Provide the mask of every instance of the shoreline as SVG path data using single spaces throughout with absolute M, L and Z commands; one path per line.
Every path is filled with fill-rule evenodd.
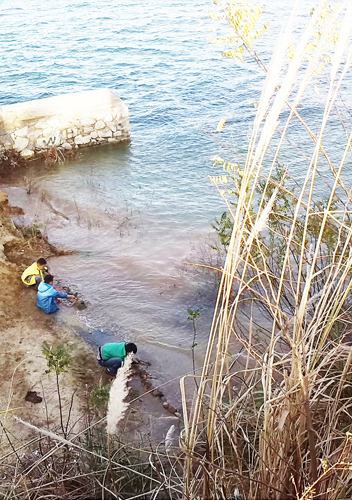
M 0 399 L 0 411 L 18 407 L 14 415 L 39 427 L 59 428 L 59 418 L 55 376 L 46 372 L 47 368 L 46 360 L 42 352 L 42 347 L 44 342 L 55 347 L 62 343 L 68 347 L 73 361 L 68 373 L 61 376 L 62 407 L 67 414 L 71 405 L 71 421 L 82 420 L 82 408 L 89 406 L 90 394 L 94 389 L 108 384 L 112 381 L 97 364 L 95 354 L 92 348 L 79 333 L 79 328 L 84 328 L 84 324 L 74 311 L 64 311 L 64 305 L 58 315 L 46 315 L 36 307 L 34 290 L 24 288 L 20 278 L 23 266 L 31 265 L 41 255 L 46 257 L 66 254 L 52 246 L 40 233 L 26 238 L 16 227 L 11 219 L 11 215 L 17 215 L 21 209 L 10 206 L 6 193 L 0 192 L 0 280 L 1 288 L 8 292 L 0 296 L 0 341 L 3 351 L 0 363 L 0 367 L 3 378 Z M 131 390 L 137 400 L 131 409 L 134 416 L 132 427 L 140 429 L 149 434 L 155 442 L 162 440 L 169 427 L 171 422 L 178 427 L 182 416 L 166 399 L 161 391 L 154 387 L 147 371 L 141 366 L 130 382 Z M 7 432 L 14 436 L 13 446 L 20 445 L 33 434 L 25 427 L 17 425 L 11 413 L 1 417 Z M 29 393 L 35 394 L 33 401 L 27 399 Z M 3 446 L 8 446 L 2 433 L 1 438 Z M 82 422 L 77 424 L 75 431 L 79 430 Z M 76 400 L 72 407 L 73 392 Z M 100 414 L 101 410 L 97 407 L 95 411 Z M 71 322 L 72 313 L 76 318 Z M 34 402 L 39 395 L 40 401 Z

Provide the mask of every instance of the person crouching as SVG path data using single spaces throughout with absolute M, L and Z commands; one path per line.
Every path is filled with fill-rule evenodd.
M 37 304 L 38 308 L 42 309 L 45 313 L 49 314 L 54 313 L 59 309 L 57 299 L 66 298 L 73 299 L 77 298 L 73 295 L 69 295 L 65 293 L 59 292 L 54 288 L 53 283 L 54 277 L 51 275 L 47 275 L 44 277 L 44 281 L 40 282 L 38 289 L 37 300 Z
M 40 258 L 26 269 L 22 274 L 21 278 L 23 283 L 28 287 L 34 286 L 37 291 L 40 282 L 44 281 L 45 275 L 50 274 L 47 266 L 47 262 L 44 258 Z
M 97 359 L 99 364 L 103 367 L 107 369 L 107 372 L 112 375 L 116 375 L 117 371 L 123 364 L 125 359 L 129 353 L 137 354 L 137 346 L 133 343 L 127 343 L 123 342 L 121 343 L 109 343 L 99 347 Z M 138 362 L 138 360 L 134 360 L 131 362 Z

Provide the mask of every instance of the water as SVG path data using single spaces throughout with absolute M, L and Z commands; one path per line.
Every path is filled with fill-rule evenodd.
M 214 298 L 214 289 L 211 279 L 195 283 L 181 268 L 184 261 L 194 260 L 194 246 L 202 253 L 203 242 L 211 233 L 211 222 L 226 208 L 207 177 L 211 172 L 211 157 L 218 153 L 220 146 L 212 136 L 221 117 L 228 117 L 222 139 L 242 153 L 254 113 L 248 102 L 258 99 L 263 76 L 253 63 L 242 67 L 219 58 L 219 48 L 208 43 L 208 31 L 197 27 L 208 18 L 206 12 L 213 4 L 205 0 L 168 0 L 164 2 L 71 0 L 25 1 L 2 0 L 0 7 L 2 62 L 2 105 L 61 94 L 106 87 L 113 89 L 130 107 L 132 139 L 130 144 L 85 151 L 75 160 L 48 170 L 36 165 L 26 173 L 27 181 L 19 178 L 8 190 L 11 203 L 26 208 L 25 222 L 37 221 L 52 243 L 77 253 L 50 261 L 51 268 L 63 284 L 67 283 L 84 297 L 90 307 L 80 316 L 85 326 L 79 330 L 93 344 L 114 340 L 128 340 L 137 342 L 141 357 L 152 362 L 152 370 L 158 382 L 163 383 L 192 371 L 191 346 L 193 342 L 192 324 L 187 320 L 187 307 L 203 307 L 198 326 L 196 358 L 198 366 L 207 341 Z M 293 2 L 286 6 L 276 0 L 268 6 L 266 19 L 271 18 L 271 31 L 263 45 L 268 60 L 275 38 Z M 165 391 L 171 400 L 177 401 L 178 382 L 172 382 Z M 42 200 L 44 194 L 53 207 L 68 216 L 69 220 L 53 214 Z M 34 187 L 32 195 L 26 195 L 24 187 L 29 178 Z M 67 321 L 64 309 L 57 319 Z

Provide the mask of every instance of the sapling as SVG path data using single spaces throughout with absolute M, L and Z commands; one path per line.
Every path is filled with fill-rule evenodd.
M 60 344 L 55 348 L 45 343 L 44 342 L 42 350 L 47 360 L 47 364 L 48 368 L 45 373 L 54 373 L 56 377 L 57 392 L 59 401 L 60 423 L 63 434 L 65 439 L 67 438 L 67 426 L 65 427 L 63 422 L 62 405 L 61 395 L 60 390 L 59 375 L 62 373 L 67 373 L 69 367 L 72 363 L 72 359 L 64 344 Z

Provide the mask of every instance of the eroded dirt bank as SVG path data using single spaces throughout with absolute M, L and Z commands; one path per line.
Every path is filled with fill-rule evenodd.
M 19 409 L 1 418 L 11 436 L 14 444 L 24 438 L 27 432 L 22 426 L 15 424 L 13 414 L 38 426 L 56 425 L 58 420 L 56 382 L 54 375 L 46 373 L 47 363 L 42 351 L 43 342 L 55 346 L 61 343 L 68 345 L 73 360 L 69 375 L 62 378 L 62 402 L 64 409 L 70 404 L 72 393 L 76 391 L 76 398 L 83 400 L 85 394 L 98 384 L 101 374 L 96 368 L 94 354 L 81 339 L 58 325 L 55 316 L 48 316 L 36 308 L 36 292 L 23 286 L 20 277 L 24 268 L 42 256 L 47 258 L 59 252 L 40 236 L 28 234 L 26 238 L 12 223 L 11 216 L 19 210 L 9 205 L 7 195 L 0 191 L 0 343 L 1 347 L 0 366 L 1 380 L 0 403 L 0 411 L 15 408 Z M 33 403 L 25 399 L 29 390 L 44 399 L 39 403 Z M 2 431 L 1 445 L 5 446 L 8 442 Z M 74 405 L 72 418 L 78 417 Z
M 75 434 L 86 425 L 86 408 L 90 407 L 90 419 L 92 415 L 92 402 L 91 393 L 96 388 L 109 384 L 111 380 L 97 364 L 95 354 L 91 349 L 73 329 L 66 328 L 57 319 L 56 315 L 46 315 L 36 307 L 36 291 L 25 287 L 20 279 L 23 269 L 41 257 L 59 256 L 61 252 L 47 242 L 35 228 L 18 228 L 13 224 L 11 216 L 19 213 L 20 209 L 10 206 L 7 195 L 0 191 L 0 341 L 1 348 L 0 365 L 1 380 L 0 410 L 17 409 L 0 418 L 7 431 L 0 429 L 0 447 L 6 450 L 10 445 L 9 440 L 16 448 L 33 436 L 33 432 L 15 421 L 14 415 L 38 427 L 60 430 L 59 403 L 55 375 L 47 372 L 47 361 L 42 351 L 44 342 L 55 347 L 62 343 L 68 347 L 72 360 L 68 373 L 60 375 L 60 388 L 65 425 L 70 413 L 69 427 Z M 125 427 L 129 440 L 143 434 L 155 442 L 162 441 L 171 425 L 179 426 L 180 416 L 176 409 L 168 403 L 162 392 L 154 387 L 150 379 L 145 365 L 135 365 L 135 373 L 130 383 L 131 387 L 130 399 L 137 399 L 129 409 Z M 93 408 L 93 413 L 98 419 L 104 415 L 106 408 Z

